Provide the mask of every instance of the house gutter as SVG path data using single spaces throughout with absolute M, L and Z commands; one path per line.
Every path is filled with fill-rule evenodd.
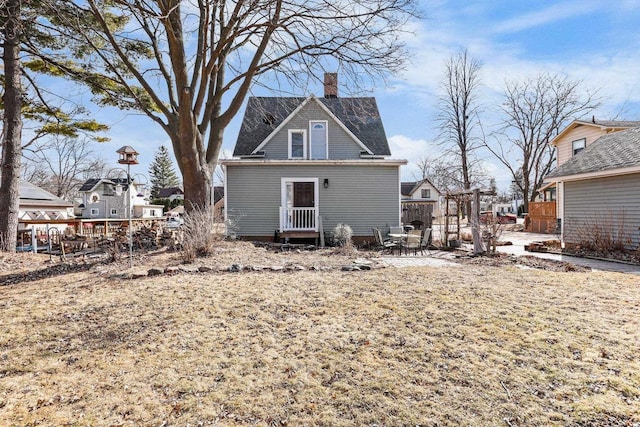
M 548 176 L 542 181 L 546 183 L 574 181 L 617 176 L 629 174 L 640 173 L 640 166 L 633 166 L 630 167 L 589 172 L 579 174 L 559 176 Z
M 227 166 L 240 165 L 253 165 L 276 166 L 287 166 L 300 165 L 304 166 L 317 165 L 321 166 L 336 165 L 363 166 L 400 166 L 405 165 L 409 162 L 404 159 L 373 159 L 329 160 L 294 160 L 242 159 L 226 159 L 220 161 L 220 164 Z

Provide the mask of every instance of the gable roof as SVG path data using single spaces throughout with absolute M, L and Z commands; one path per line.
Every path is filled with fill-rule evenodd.
M 128 182 L 127 178 L 115 178 L 111 179 L 101 178 L 94 178 L 90 179 L 87 179 L 82 185 L 79 190 L 81 192 L 90 192 L 94 190 L 99 183 L 103 182 L 116 185 L 120 184 L 122 187 L 122 191 L 125 192 L 128 190 Z
M 613 131 L 626 129 L 640 126 L 640 121 L 631 121 L 609 120 L 611 121 L 603 120 L 595 120 L 595 117 L 591 121 L 575 120 L 562 130 L 550 143 L 555 146 L 559 140 L 572 130 L 580 126 L 588 126 L 600 128 L 602 130 Z
M 361 144 L 374 155 L 387 156 L 391 154 L 384 129 L 375 98 L 318 98 L 311 96 L 307 98 L 301 97 L 250 97 L 247 106 L 234 151 L 233 156 L 247 156 L 252 154 L 277 130 L 287 122 L 298 109 L 311 100 L 315 100 L 349 132 L 356 138 L 356 142 Z
M 35 185 L 23 180 L 20 181 L 19 191 L 20 205 L 36 205 L 69 207 L 73 206 L 73 204 Z
M 182 189 L 178 187 L 166 187 L 168 188 L 163 188 L 159 190 L 158 195 L 159 198 L 167 198 L 175 194 L 179 195 L 184 193 Z
M 415 182 L 401 182 L 401 195 L 406 196 L 410 196 L 425 182 L 431 185 L 436 192 L 441 193 L 427 178 L 423 178 L 425 179 Z
M 640 127 L 637 127 L 603 135 L 579 153 L 546 176 L 546 178 L 555 178 L 582 174 L 616 170 L 626 168 L 640 167 Z

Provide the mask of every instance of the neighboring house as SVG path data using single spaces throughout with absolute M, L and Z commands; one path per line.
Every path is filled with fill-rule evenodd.
M 25 231 L 35 232 L 34 236 L 42 241 L 47 239 L 47 233 L 53 233 L 52 229 L 56 229 L 59 233 L 64 234 L 68 229 L 73 230 L 73 224 L 74 218 L 73 203 L 66 201 L 43 189 L 21 179 L 19 189 L 18 235 L 20 247 L 30 243 L 30 238 L 25 243 Z
M 65 222 L 70 219 L 74 219 L 73 210 L 73 203 L 62 199 L 43 189 L 21 179 L 19 190 L 19 223 L 51 223 L 60 221 Z
M 550 143 L 556 148 L 556 167 L 558 168 L 575 157 L 601 137 L 615 132 L 640 126 L 640 121 L 603 121 L 592 118 L 592 121 L 575 120 L 559 133 Z M 538 195 L 535 202 L 529 204 L 529 231 L 548 233 L 558 232 L 563 219 L 560 207 L 563 205 L 562 197 L 559 191 L 556 181 L 545 178 L 545 185 L 537 191 Z
M 168 199 L 171 203 L 175 200 L 184 200 L 184 192 L 181 188 L 177 187 L 170 187 L 166 188 L 163 188 L 158 191 L 158 199 Z
M 492 210 L 493 215 L 502 214 L 515 214 L 515 205 L 514 201 L 509 203 L 493 203 L 491 207 L 491 212 Z
M 224 222 L 224 186 L 214 186 L 214 209 L 216 220 L 216 222 Z
M 608 237 L 625 242 L 628 247 L 637 247 L 640 242 L 639 234 L 640 222 L 640 127 L 605 134 L 589 144 L 578 154 L 567 160 L 544 179 L 548 182 L 555 182 L 557 189 L 557 216 L 562 219 L 561 236 L 564 242 L 575 243 Z
M 159 218 L 163 216 L 163 205 L 150 205 L 144 189 L 143 185 L 132 182 L 132 192 L 128 191 L 127 178 L 119 178 L 113 179 L 100 178 L 96 179 L 89 179 L 83 184 L 79 190 L 82 196 L 82 219 L 127 219 L 127 195 L 131 196 L 132 218 L 139 218 L 148 219 Z
M 372 240 L 372 227 L 398 226 L 400 222 L 400 167 L 407 161 L 386 159 L 391 154 L 375 98 L 341 98 L 337 96 L 337 75 L 328 73 L 325 77 L 325 98 L 318 98 L 312 95 L 306 98 L 250 97 L 234 151 L 235 159 L 221 160 L 225 173 L 225 215 L 235 225 L 233 230 L 238 237 L 256 240 L 270 240 L 276 237 L 318 237 L 322 231 L 329 232 L 339 223 L 347 224 L 352 228 L 355 241 Z
M 424 225 L 431 227 L 431 217 L 441 215 L 439 202 L 441 194 L 437 188 L 426 178 L 416 182 L 401 182 L 402 223 L 409 224 L 420 227 Z
M 557 167 L 561 166 L 575 156 L 602 136 L 611 133 L 640 126 L 640 121 L 602 121 L 593 119 L 589 121 L 576 120 L 571 123 L 554 138 L 551 143 L 556 149 L 557 163 Z

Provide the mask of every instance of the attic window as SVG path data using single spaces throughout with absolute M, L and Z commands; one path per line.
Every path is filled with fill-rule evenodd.
M 265 113 L 265 114 L 262 119 L 264 124 L 271 126 L 275 123 L 275 118 L 273 115 L 269 113 Z
M 581 151 L 585 149 L 586 144 L 586 140 L 587 139 L 584 138 L 573 141 L 572 142 L 572 152 L 574 157 L 577 154 Z

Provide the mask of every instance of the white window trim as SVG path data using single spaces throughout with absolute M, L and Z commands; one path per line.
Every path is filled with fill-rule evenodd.
M 91 208 L 90 211 L 90 215 L 93 216 L 98 216 L 99 214 L 99 209 L 95 208 Z
M 118 215 L 118 210 L 113 208 L 111 209 L 110 210 L 110 215 Z
M 281 207 L 287 207 L 287 190 L 286 192 L 287 183 L 302 182 L 314 182 L 314 207 L 317 209 L 319 206 L 319 178 L 301 178 L 285 177 L 281 177 Z
M 328 121 L 326 120 L 313 120 L 309 121 L 309 135 L 312 135 L 312 131 L 314 123 L 315 124 L 322 124 L 324 125 L 325 135 L 325 159 L 319 159 L 322 160 L 329 159 L 329 150 L 328 127 Z M 312 153 L 311 146 L 311 138 L 309 138 L 309 157 L 311 157 L 311 151 Z
M 307 131 L 304 129 L 288 129 L 288 159 L 307 159 Z M 300 132 L 303 136 L 303 157 L 292 157 L 292 134 L 299 134 Z

